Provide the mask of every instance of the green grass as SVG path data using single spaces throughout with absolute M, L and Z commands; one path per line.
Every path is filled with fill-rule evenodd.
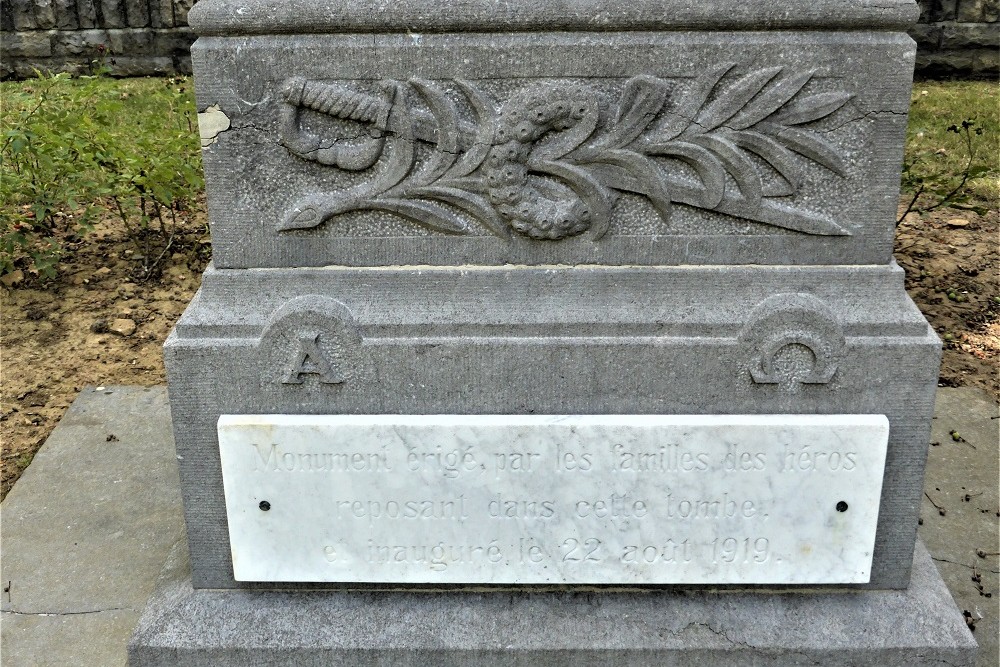
M 23 471 L 29 466 L 33 459 L 34 453 L 24 453 L 15 460 L 15 465 L 19 471 Z
M 190 77 L 117 79 L 106 77 L 76 77 L 61 76 L 0 83 L 0 126 L 5 138 L 17 130 L 34 129 L 41 144 L 40 150 L 86 149 L 115 147 L 121 150 L 121 156 L 139 158 L 146 157 L 153 163 L 165 151 L 181 151 L 194 168 L 201 169 L 193 86 Z M 93 166 L 92 155 L 80 155 L 76 163 L 79 172 Z M 6 151 L 3 155 L 3 175 L 8 177 L 15 166 Z M 9 201 L 0 200 L 0 206 L 19 199 L 18 194 L 0 185 L 0 193 L 8 196 Z M 59 131 L 59 135 L 37 131 L 40 124 Z M 76 135 L 76 145 L 63 144 L 68 135 Z
M 180 129 L 195 130 L 190 114 L 194 112 L 193 86 L 189 77 L 158 78 L 152 77 L 117 79 L 107 77 L 91 78 L 66 78 L 0 82 L 0 119 L 5 132 L 22 110 L 29 110 L 38 104 L 40 95 L 50 86 L 49 96 L 57 102 L 77 101 L 106 106 L 108 130 L 128 143 L 142 135 L 155 136 L 165 131 Z M 187 111 L 189 118 L 182 117 Z
M 186 155 L 200 170 L 200 159 L 192 82 L 189 77 L 114 79 L 106 77 L 60 78 L 0 82 L 0 130 L 6 133 L 26 124 L 25 116 L 38 106 L 44 96 L 44 108 L 35 114 L 55 123 L 74 122 L 79 133 L 102 143 L 113 141 L 124 153 L 138 155 L 160 146 L 175 145 L 179 134 L 188 135 Z
M 988 170 L 980 176 L 969 180 L 965 188 L 972 200 L 981 205 L 995 207 L 1000 197 L 1000 85 L 994 82 L 918 82 L 914 86 L 908 131 L 906 163 L 914 163 L 913 170 L 915 176 L 936 179 L 946 186 L 957 185 L 970 159 L 963 135 L 948 131 L 949 127 L 970 119 L 975 122 L 972 139 L 975 153 L 971 168 Z M 980 135 L 974 134 L 977 127 L 984 132 Z

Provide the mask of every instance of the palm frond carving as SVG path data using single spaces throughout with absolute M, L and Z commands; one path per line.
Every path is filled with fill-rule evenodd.
M 525 88 L 499 103 L 468 81 L 453 82 L 472 121 L 465 121 L 454 100 L 439 83 L 423 80 L 384 82 L 378 94 L 346 86 L 294 79 L 286 83 L 282 142 L 292 153 L 307 160 L 349 171 L 372 171 L 372 177 L 357 187 L 305 196 L 278 225 L 279 230 L 309 229 L 345 212 L 368 209 L 390 212 L 438 233 L 473 234 L 477 223 L 502 239 L 514 232 L 537 239 L 557 240 L 586 232 L 598 240 L 611 226 L 617 191 L 645 196 L 654 212 L 667 224 L 677 203 L 812 235 L 849 235 L 848 231 L 829 218 L 796 208 L 783 199 L 799 192 L 805 163 L 811 161 L 844 178 L 849 166 L 841 149 L 808 125 L 838 111 L 852 98 L 848 92 L 803 93 L 816 71 L 786 73 L 783 67 L 772 67 L 734 76 L 732 63 L 704 72 L 675 97 L 667 80 L 641 75 L 626 82 L 616 106 L 602 112 L 597 93 L 586 85 L 551 82 Z M 304 108 L 369 126 L 363 138 L 331 141 L 302 131 L 297 114 Z M 416 141 L 434 145 L 430 158 L 417 160 Z M 412 103 L 418 97 L 426 110 Z

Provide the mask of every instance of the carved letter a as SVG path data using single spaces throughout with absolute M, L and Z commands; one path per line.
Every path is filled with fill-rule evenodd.
M 301 334 L 298 339 L 298 353 L 288 374 L 282 382 L 284 384 L 303 384 L 302 375 L 318 375 L 320 383 L 327 384 L 336 384 L 344 382 L 344 377 L 340 373 L 336 372 L 318 345 L 319 334 Z

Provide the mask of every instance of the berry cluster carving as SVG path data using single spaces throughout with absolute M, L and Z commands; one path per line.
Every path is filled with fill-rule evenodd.
M 528 86 L 499 102 L 469 81 L 382 81 L 368 91 L 354 85 L 291 78 L 283 86 L 282 144 L 299 158 L 346 171 L 371 172 L 370 178 L 355 186 L 314 193 L 299 199 L 277 227 L 282 231 L 313 228 L 350 211 L 377 210 L 392 213 L 431 230 L 451 234 L 477 234 L 477 224 L 504 239 L 515 233 L 536 239 L 557 240 L 587 233 L 596 241 L 607 233 L 620 192 L 643 196 L 666 225 L 676 204 L 723 213 L 762 224 L 814 235 L 850 235 L 849 231 L 828 217 L 794 206 L 790 198 L 799 191 L 808 160 L 844 178 L 848 168 L 842 150 L 809 125 L 839 111 L 853 96 L 845 91 L 804 93 L 815 72 L 786 73 L 782 66 L 737 75 L 730 63 L 702 74 L 675 96 L 668 80 L 641 75 L 627 80 L 618 100 L 602 111 L 597 91 L 584 84 L 553 81 Z M 351 138 L 317 136 L 303 129 L 299 114 L 305 109 L 362 125 L 366 130 Z M 418 152 L 420 141 L 432 149 Z M 459 103 L 470 110 L 461 115 Z

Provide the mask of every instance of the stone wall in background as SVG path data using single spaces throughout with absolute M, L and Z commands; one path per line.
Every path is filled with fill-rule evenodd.
M 921 10 L 920 24 L 910 32 L 918 44 L 917 70 L 920 75 L 927 77 L 973 76 L 977 78 L 997 77 L 1000 71 L 1000 0 L 918 0 Z
M 19 78 L 32 76 L 34 68 L 87 74 L 95 61 L 106 64 L 115 75 L 124 76 L 183 73 L 190 72 L 189 48 L 195 37 L 187 25 L 187 12 L 196 0 L 0 0 L 0 78 Z
M 103 62 L 118 76 L 181 73 L 190 72 L 189 46 L 195 38 L 186 24 L 187 11 L 196 0 L 0 0 L 0 79 L 30 77 L 35 68 L 86 73 L 94 61 Z M 917 62 L 918 75 L 928 77 L 967 77 L 986 78 L 1000 76 L 1000 0 L 918 0 L 922 10 L 920 22 L 911 32 L 919 47 Z

